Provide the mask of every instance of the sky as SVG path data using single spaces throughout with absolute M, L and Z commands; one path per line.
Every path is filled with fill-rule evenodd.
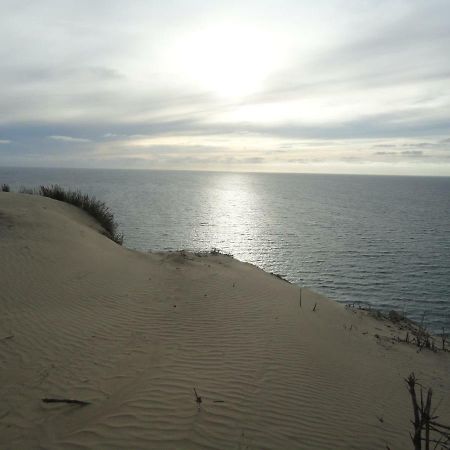
M 115 168 L 419 175 L 450 175 L 450 0 L 245 0 L 163 0 L 0 1 L 0 166 Z

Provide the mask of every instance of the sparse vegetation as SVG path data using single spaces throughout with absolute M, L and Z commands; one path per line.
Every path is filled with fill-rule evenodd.
M 66 190 L 58 185 L 52 185 L 48 186 L 40 186 L 38 193 L 39 195 L 68 203 L 81 208 L 98 221 L 105 231 L 105 235 L 121 246 L 123 242 L 123 235 L 117 232 L 117 224 L 111 211 L 105 204 L 104 202 L 98 200 L 94 197 L 90 197 L 86 194 L 83 194 L 79 191 Z
M 428 349 L 434 352 L 441 351 L 449 352 L 448 337 L 443 327 L 442 333 L 438 336 L 432 334 L 427 328 L 425 322 L 426 312 L 423 313 L 420 324 L 408 318 L 403 314 L 393 310 L 386 313 L 368 306 L 358 305 L 357 310 L 366 311 L 368 315 L 378 320 L 390 322 L 394 324 L 399 334 L 395 338 L 396 341 L 414 345 L 418 347 L 418 351 L 424 349 Z M 356 307 L 355 304 L 347 304 L 345 308 L 355 311 Z M 401 334 L 402 330 L 405 334 Z
M 113 214 L 110 209 L 106 206 L 104 202 L 98 200 L 94 197 L 90 197 L 86 194 L 82 194 L 79 190 L 75 191 L 67 190 L 56 184 L 47 186 L 42 185 L 37 189 L 32 189 L 21 186 L 18 193 L 34 195 L 40 195 L 71 204 L 86 211 L 91 216 L 103 227 L 105 236 L 106 236 L 121 246 L 123 242 L 123 234 L 117 232 L 118 227 Z M 5 192 L 10 192 L 9 185 L 1 184 L 1 190 Z
M 426 398 L 424 402 L 423 387 L 418 381 L 413 372 L 405 379 L 411 399 L 413 408 L 414 420 L 411 421 L 414 427 L 414 434 L 410 434 L 414 446 L 414 450 L 430 450 L 430 445 L 434 445 L 433 449 L 446 450 L 450 450 L 450 427 L 437 422 L 438 416 L 435 415 L 436 409 L 432 411 L 431 407 L 432 399 L 432 389 L 428 387 Z M 419 396 L 416 390 L 416 385 L 420 387 Z
M 442 346 L 442 350 L 445 350 L 446 346 L 446 341 L 447 343 L 448 336 L 445 331 L 445 329 L 443 326 L 441 336 Z
M 284 275 L 278 274 L 279 273 L 270 272 L 271 275 L 276 277 L 290 284 L 291 284 L 285 277 Z
M 209 254 L 217 256 L 218 255 L 228 256 L 232 256 L 232 254 L 225 252 L 215 247 L 213 247 L 209 252 Z

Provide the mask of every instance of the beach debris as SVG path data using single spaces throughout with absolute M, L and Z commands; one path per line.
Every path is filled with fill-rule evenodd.
M 290 281 L 288 281 L 285 277 L 285 275 L 277 274 L 279 273 L 270 272 L 271 275 L 276 277 L 283 281 L 288 283 L 291 284 Z
M 317 303 L 318 302 L 316 302 L 312 310 L 314 313 L 316 311 Z
M 85 406 L 91 404 L 90 402 L 80 400 L 72 399 L 68 399 L 64 398 L 60 399 L 56 398 L 44 398 L 43 397 L 42 402 L 47 403 L 58 403 L 73 404 L 81 406 Z
M 10 340 L 10 339 L 14 338 L 14 335 L 9 335 L 5 336 L 1 338 L 0 339 L 2 341 L 6 340 Z
M 388 319 L 393 323 L 398 323 L 403 321 L 405 317 L 404 316 L 404 315 L 394 310 L 390 310 L 388 314 Z
M 302 290 L 300 287 L 299 300 L 299 307 L 301 310 L 302 306 Z
M 202 402 L 202 397 L 198 395 L 196 390 L 195 387 L 193 388 L 194 392 L 196 401 L 199 406 Z

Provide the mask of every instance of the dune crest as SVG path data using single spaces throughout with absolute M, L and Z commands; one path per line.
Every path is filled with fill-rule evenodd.
M 252 266 L 222 255 L 196 255 L 188 253 L 139 253 L 119 246 L 101 234 L 96 222 L 77 208 L 47 198 L 0 192 L 0 437 L 0 448 L 95 449 L 353 449 L 412 449 L 409 435 L 412 410 L 404 380 L 413 370 L 424 385 L 433 387 L 436 400 L 442 399 L 438 412 L 442 422 L 450 423 L 450 353 L 423 351 L 394 339 L 399 333 L 394 324 L 376 320 L 362 311 L 350 310 L 307 289 L 302 289 L 301 308 L 298 288 Z M 86 405 L 42 402 L 43 398 L 70 399 L 90 403 Z

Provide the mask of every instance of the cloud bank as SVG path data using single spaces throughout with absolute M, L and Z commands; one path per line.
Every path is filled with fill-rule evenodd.
M 126 5 L 120 1 L 44 1 L 38 3 L 3 1 L 0 22 L 0 104 L 0 165 L 222 170 L 450 175 L 450 30 L 448 23 L 450 4 L 445 0 L 377 1 L 318 1 L 311 3 L 293 1 L 246 2 L 242 5 L 221 1 L 146 2 L 137 0 Z

